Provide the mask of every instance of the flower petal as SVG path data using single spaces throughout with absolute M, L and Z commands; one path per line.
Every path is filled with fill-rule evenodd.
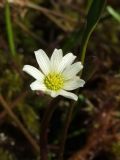
M 72 99 L 76 101 L 77 101 L 78 97 L 76 94 L 70 92 L 64 91 L 66 90 L 61 90 L 59 93 L 59 95 L 63 96 L 67 98 Z
M 68 66 L 72 64 L 76 57 L 77 56 L 75 56 L 71 53 L 69 53 L 65 55 L 62 59 L 61 63 L 59 64 L 58 71 L 61 72 Z
M 42 81 L 44 77 L 44 75 L 36 68 L 30 65 L 26 65 L 23 67 L 23 71 L 24 71 L 35 78 L 36 79 L 40 81 Z
M 66 80 L 73 78 L 77 73 L 78 75 L 78 72 L 83 68 L 83 64 L 82 66 L 81 62 L 77 62 L 67 67 L 63 72 L 63 76 L 64 76 Z
M 66 81 L 63 88 L 66 90 L 72 90 L 76 89 L 80 87 L 83 87 L 85 83 L 86 82 L 78 77 L 76 77 L 70 80 Z
M 59 94 L 53 91 L 51 91 L 51 95 L 50 93 L 51 97 L 53 97 L 54 98 L 58 96 Z
M 37 81 L 35 81 L 30 84 L 30 88 L 33 90 L 44 91 L 46 90 L 46 86 L 42 83 L 40 83 L 40 82 L 36 80 Z
M 59 65 L 62 60 L 63 54 L 62 49 L 55 49 L 51 57 L 51 70 L 52 72 L 57 71 L 57 69 Z
M 35 50 L 35 55 L 37 62 L 38 63 L 40 68 L 45 75 L 49 73 L 50 69 L 50 61 L 46 53 L 41 49 L 40 49 L 36 51 Z

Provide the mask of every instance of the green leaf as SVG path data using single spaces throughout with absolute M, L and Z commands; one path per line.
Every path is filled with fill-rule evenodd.
M 119 22 L 120 22 L 120 13 L 114 10 L 111 6 L 107 6 L 107 10 L 111 16 Z
M 81 41 L 81 59 L 82 63 L 84 63 L 85 55 L 88 42 L 90 37 L 98 22 L 100 18 L 102 13 L 105 6 L 106 0 L 94 0 L 92 3 L 90 8 L 88 12 L 86 23 L 84 27 L 84 30 Z
M 92 0 L 91 3 L 91 5 L 89 9 L 88 10 L 87 18 L 86 19 L 86 23 L 83 27 L 78 29 L 71 34 L 64 42 L 64 43 L 63 47 L 62 47 L 65 52 L 69 51 L 78 45 L 81 45 L 80 56 L 82 62 L 84 63 L 84 60 L 87 46 L 88 42 L 89 39 L 91 34 L 95 28 L 99 20 L 103 10 L 105 6 L 106 0 Z
M 89 9 L 91 5 L 94 0 L 87 0 L 87 4 L 86 11 L 88 12 Z

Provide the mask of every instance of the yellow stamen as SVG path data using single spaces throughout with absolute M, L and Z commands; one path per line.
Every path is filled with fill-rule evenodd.
M 55 73 L 50 73 L 45 77 L 44 82 L 44 83 L 48 89 L 55 91 L 56 91 L 60 90 L 63 86 L 64 82 L 64 79 L 61 74 Z

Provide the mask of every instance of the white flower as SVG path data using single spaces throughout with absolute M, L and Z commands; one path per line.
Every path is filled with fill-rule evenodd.
M 30 65 L 26 65 L 23 67 L 23 71 L 27 72 L 28 74 L 32 76 L 36 79 L 30 86 L 32 90 L 41 91 L 45 92 L 45 93 L 49 94 L 53 97 L 60 95 L 74 100 L 77 101 L 78 97 L 76 94 L 69 92 L 70 91 L 84 86 L 85 82 L 85 81 L 79 78 L 79 76 L 77 76 L 78 73 L 83 67 L 80 61 L 73 64 L 74 61 L 76 57 L 72 53 L 68 53 L 64 57 L 61 49 L 55 49 L 50 59 L 48 57 L 46 53 L 41 49 L 37 51 L 35 51 L 35 56 L 38 64 L 40 68 L 40 70 Z

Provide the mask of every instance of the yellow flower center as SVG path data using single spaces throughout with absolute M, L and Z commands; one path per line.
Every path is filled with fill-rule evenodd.
M 60 90 L 63 86 L 64 83 L 64 79 L 61 74 L 55 73 L 50 73 L 45 77 L 44 82 L 44 83 L 48 89 L 56 91 Z

